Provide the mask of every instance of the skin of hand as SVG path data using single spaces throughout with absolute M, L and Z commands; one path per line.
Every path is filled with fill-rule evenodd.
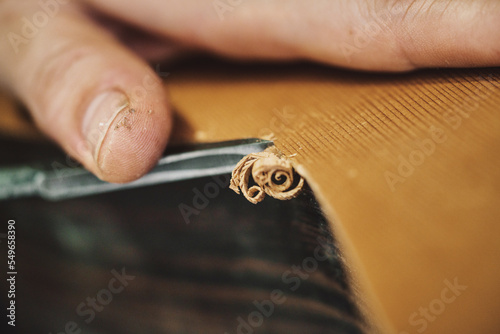
M 500 66 L 500 0 L 319 0 L 168 0 L 80 0 L 2 0 L 0 7 L 0 83 L 27 106 L 39 128 L 55 141 L 70 155 L 103 180 L 120 183 L 132 181 L 142 176 L 154 166 L 166 146 L 172 124 L 169 104 L 161 81 L 148 65 L 148 61 L 166 59 L 179 49 L 204 50 L 228 57 L 243 59 L 284 60 L 306 59 L 354 69 L 376 71 L 407 71 L 424 67 Z

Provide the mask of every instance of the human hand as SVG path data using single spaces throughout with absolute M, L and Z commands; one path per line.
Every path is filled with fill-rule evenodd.
M 177 49 L 205 50 L 233 58 L 282 60 L 307 59 L 360 70 L 405 71 L 423 67 L 500 66 L 500 2 L 496 0 L 400 0 L 318 0 L 314 1 L 242 0 L 128 0 L 80 0 L 3 0 L 0 4 L 0 82 L 26 104 L 38 126 L 89 170 L 104 180 L 112 182 L 127 182 L 139 178 L 155 165 L 166 145 L 172 124 L 169 105 L 161 81 L 146 63 L 150 61 L 168 58 Z

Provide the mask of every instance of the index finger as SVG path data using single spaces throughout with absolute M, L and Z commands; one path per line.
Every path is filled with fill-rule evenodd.
M 493 0 L 468 1 L 464 0 L 413 0 L 393 1 L 387 0 L 369 1 L 319 0 L 312 2 L 300 0 L 283 1 L 203 0 L 172 0 L 167 2 L 151 0 L 122 2 L 118 0 L 86 0 L 87 3 L 109 14 L 186 44 L 203 48 L 224 55 L 241 58 L 286 59 L 309 59 L 346 67 L 368 70 L 403 71 L 421 67 L 452 67 L 495 66 L 500 65 L 500 2 Z

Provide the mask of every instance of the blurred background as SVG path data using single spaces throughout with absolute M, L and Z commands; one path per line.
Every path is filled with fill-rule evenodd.
M 340 255 L 328 226 L 310 189 L 292 201 L 279 201 L 268 197 L 256 206 L 228 189 L 230 174 L 220 176 L 146 187 L 54 202 L 36 198 L 11 200 L 0 203 L 0 216 L 4 222 L 13 218 L 16 222 L 17 294 L 17 333 L 229 333 L 362 333 L 364 325 L 351 297 Z M 31 161 L 67 163 L 63 154 L 50 144 L 17 141 L 4 138 L 0 143 L 0 151 L 4 152 L 1 165 L 16 165 Z M 7 246 L 3 241 L 0 250 L 6 260 Z M 2 224 L 0 233 L 6 233 L 6 224 Z M 2 282 L 6 282 L 5 271 L 1 271 Z

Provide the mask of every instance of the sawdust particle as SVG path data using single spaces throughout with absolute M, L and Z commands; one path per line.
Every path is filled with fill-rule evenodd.
M 131 125 L 127 116 L 124 116 L 118 123 L 115 127 L 115 131 L 116 130 L 123 126 L 124 127 L 130 130 L 131 130 Z

